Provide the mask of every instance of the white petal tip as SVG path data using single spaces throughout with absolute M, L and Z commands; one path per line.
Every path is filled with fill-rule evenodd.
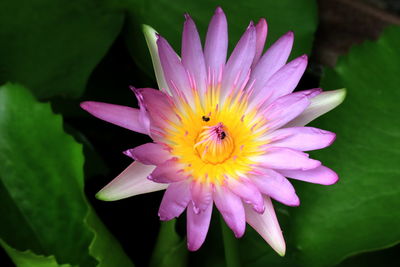
M 280 255 L 278 256 L 284 257 L 285 255 L 285 251 L 286 253 L 285 249 L 281 251 L 277 251 L 276 249 L 276 252 Z
M 347 89 L 345 88 L 341 88 L 343 89 L 334 90 L 337 92 L 338 96 L 337 95 L 338 99 L 339 100 L 340 100 L 339 104 L 341 104 L 344 100 L 347 94 Z
M 274 244 L 270 244 L 273 250 L 278 253 L 281 257 L 285 256 L 286 252 L 286 245 L 284 240 L 276 240 L 278 241 Z
M 158 33 L 155 30 L 155 29 L 148 25 L 144 24 L 142 26 L 142 30 L 146 37 L 146 35 L 152 36 L 150 35 L 156 36 L 154 35 Z
M 104 201 L 115 201 L 120 199 L 118 198 L 116 198 L 108 195 L 106 191 L 105 193 L 103 190 L 101 190 L 95 195 L 96 199 Z

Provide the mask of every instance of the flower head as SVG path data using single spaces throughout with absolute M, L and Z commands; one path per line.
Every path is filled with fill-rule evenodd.
M 344 98 L 344 90 L 325 92 L 318 88 L 293 93 L 307 65 L 307 59 L 305 55 L 286 63 L 293 44 L 293 33 L 289 32 L 281 37 L 262 55 L 267 34 L 267 24 L 263 18 L 255 26 L 251 22 L 226 62 L 228 42 L 226 18 L 221 8 L 217 8 L 208 29 L 204 50 L 195 25 L 189 15 L 185 15 L 181 59 L 174 51 L 165 39 L 148 26 L 144 26 L 145 37 L 151 53 L 159 90 L 147 88 L 132 89 L 138 99 L 139 109 L 95 102 L 83 102 L 82 107 L 96 117 L 137 132 L 149 135 L 154 141 L 123 152 L 135 160 L 128 168 L 99 192 L 97 197 L 104 200 L 115 200 L 139 194 L 166 189 L 159 211 L 160 220 L 170 220 L 181 215 L 186 209 L 188 245 L 189 250 L 197 250 L 205 240 L 214 204 L 236 236 L 240 237 L 244 234 L 246 222 L 250 225 L 282 256 L 285 252 L 285 244 L 270 197 L 291 207 L 299 205 L 299 200 L 293 187 L 286 177 L 303 181 L 328 185 L 336 182 L 338 178 L 334 172 L 321 164 L 318 160 L 310 159 L 304 151 L 320 149 L 330 145 L 335 139 L 334 133 L 310 127 L 304 127 L 307 123 L 340 104 Z

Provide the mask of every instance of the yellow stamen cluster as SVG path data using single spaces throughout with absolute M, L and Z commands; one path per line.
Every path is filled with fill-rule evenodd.
M 252 164 L 256 163 L 251 159 L 264 153 L 262 147 L 266 142 L 262 137 L 266 130 L 264 117 L 255 110 L 248 110 L 247 94 L 243 93 L 236 96 L 227 96 L 221 106 L 219 90 L 208 90 L 204 96 L 200 96 L 194 91 L 194 103 L 179 103 L 175 111 L 179 118 L 179 123 L 172 125 L 165 135 L 172 153 L 184 167 L 184 171 L 200 182 L 207 182 L 220 184 L 227 176 L 235 179 L 244 175 L 252 169 Z

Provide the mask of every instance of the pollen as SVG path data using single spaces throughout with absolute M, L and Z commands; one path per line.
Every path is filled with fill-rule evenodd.
M 266 131 L 262 126 L 265 125 L 265 118 L 255 110 L 250 110 L 243 98 L 245 97 L 244 93 L 239 97 L 227 97 L 222 105 L 219 100 L 220 88 L 211 88 L 204 96 L 196 95 L 196 104 L 192 105 L 180 102 L 180 106 L 175 109 L 176 115 L 182 119 L 169 130 L 165 137 L 172 153 L 185 168 L 184 171 L 195 180 L 202 182 L 222 184 L 227 177 L 235 179 L 245 175 L 252 170 L 252 164 L 257 163 L 251 159 L 264 153 L 262 146 L 266 144 L 266 140 L 262 138 Z

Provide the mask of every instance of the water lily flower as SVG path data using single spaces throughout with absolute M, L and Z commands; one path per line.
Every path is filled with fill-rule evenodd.
M 281 255 L 285 255 L 285 242 L 270 198 L 290 206 L 299 206 L 299 199 L 288 178 L 326 185 L 334 184 L 338 178 L 337 174 L 303 152 L 328 147 L 335 139 L 335 133 L 304 125 L 339 105 L 345 97 L 344 89 L 324 92 L 320 88 L 293 92 L 306 68 L 307 56 L 303 55 L 287 63 L 293 44 L 294 34 L 289 32 L 281 37 L 263 54 L 267 31 L 267 24 L 264 18 L 255 25 L 251 22 L 227 60 L 228 35 L 226 17 L 221 8 L 217 8 L 211 20 L 203 49 L 194 21 L 186 14 L 183 30 L 181 57 L 177 55 L 165 39 L 149 26 L 144 26 L 145 37 L 150 50 L 159 90 L 148 88 L 131 88 L 138 99 L 139 109 L 111 104 L 87 101 L 81 104 L 82 108 L 100 119 L 151 137 L 153 141 L 128 150 L 123 153 L 135 160 L 131 165 L 101 190 L 97 195 L 99 199 L 108 201 L 117 200 L 140 194 L 166 189 L 158 213 L 161 220 L 170 220 L 179 216 L 186 210 L 187 222 L 187 248 L 193 251 L 199 249 L 206 237 L 214 204 L 237 238 L 243 236 L 247 222 Z

